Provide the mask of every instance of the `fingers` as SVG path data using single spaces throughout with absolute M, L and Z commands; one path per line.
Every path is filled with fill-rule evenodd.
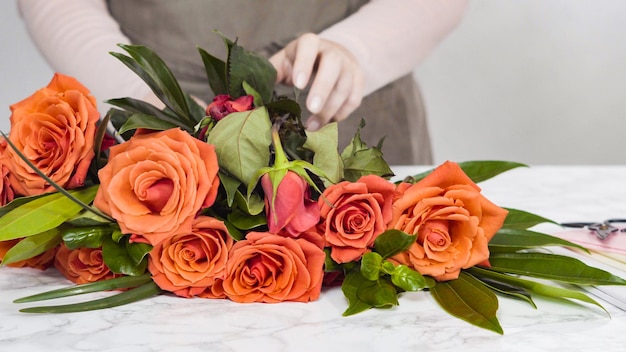
M 307 121 L 307 129 L 315 130 L 331 121 L 342 121 L 360 105 L 363 97 L 364 78 L 357 61 L 348 50 L 336 43 L 322 39 L 311 33 L 303 35 L 290 43 L 282 50 L 270 58 L 270 62 L 277 68 L 277 81 L 293 85 L 301 89 L 306 87 L 310 82 L 311 86 L 306 104 L 308 110 L 313 114 Z

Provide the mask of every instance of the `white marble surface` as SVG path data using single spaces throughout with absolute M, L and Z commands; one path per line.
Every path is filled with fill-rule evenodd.
M 626 344 L 626 312 L 605 303 L 611 317 L 596 307 L 576 304 L 563 304 L 536 297 L 537 311 L 522 302 L 501 298 L 498 316 L 505 332 L 503 336 L 477 328 L 449 316 L 440 309 L 428 293 L 405 294 L 400 300 L 400 306 L 389 310 L 372 310 L 350 317 L 341 317 L 346 303 L 339 288 L 325 290 L 319 301 L 308 304 L 295 303 L 267 304 L 238 304 L 223 300 L 186 299 L 163 296 L 108 310 L 60 315 L 31 315 L 17 312 L 20 306 L 12 303 L 14 299 L 46 290 L 67 286 L 67 282 L 53 271 L 0 268 L 0 351 L 308 351 L 449 351 L 623 351 Z M 626 166 L 586 167 L 567 166 L 561 167 L 538 166 L 514 170 L 481 184 L 486 196 L 499 205 L 531 211 L 558 221 L 593 221 L 626 216 Z M 412 174 L 416 168 L 397 167 L 396 174 Z M 558 227 L 544 227 L 546 231 L 557 231 Z

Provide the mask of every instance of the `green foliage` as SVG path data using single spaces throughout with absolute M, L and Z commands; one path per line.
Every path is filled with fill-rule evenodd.
M 104 263 L 112 272 L 126 275 L 137 276 L 142 274 L 146 271 L 147 265 L 147 258 L 146 256 L 152 248 L 150 245 L 139 243 L 129 243 L 127 235 L 118 242 L 115 242 L 112 238 L 106 237 L 102 246 L 102 252 Z
M 384 232 L 375 239 L 374 250 L 384 258 L 390 257 L 398 253 L 408 250 L 412 244 L 416 241 L 417 236 L 407 234 L 399 230 L 392 229 Z
M 338 152 L 338 132 L 336 123 L 331 123 L 326 125 L 314 132 L 306 131 L 307 138 L 304 147 L 314 152 L 313 164 L 321 169 L 332 183 L 339 183 L 343 178 L 343 162 Z
M 481 160 L 479 161 L 470 161 L 457 163 L 461 168 L 473 182 L 478 183 L 489 179 L 514 168 L 523 167 L 527 167 L 527 165 L 519 163 L 506 161 Z M 412 176 L 412 181 L 417 182 L 430 174 L 434 170 L 431 170 Z
M 341 156 L 344 166 L 344 179 L 353 182 L 359 179 L 361 176 L 373 174 L 383 177 L 390 177 L 394 174 L 385 160 L 382 152 L 379 147 L 369 147 L 361 140 L 360 131 L 365 125 L 363 119 L 360 126 L 350 144 L 342 151 Z
M 538 215 L 530 213 L 525 211 L 509 208 L 505 208 L 508 212 L 507 216 L 503 225 L 502 228 L 507 229 L 527 229 L 539 224 L 546 223 L 551 223 L 556 224 L 556 222 Z
M 5 255 L 0 265 L 2 266 L 14 263 L 23 260 L 29 259 L 45 252 L 59 245 L 62 241 L 59 229 L 54 228 L 23 239 L 11 248 Z
M 566 240 L 550 235 L 522 229 L 517 229 L 501 228 L 489 242 L 490 252 L 513 252 L 524 249 L 538 248 L 550 246 L 559 246 L 576 248 L 587 251 L 584 247 Z

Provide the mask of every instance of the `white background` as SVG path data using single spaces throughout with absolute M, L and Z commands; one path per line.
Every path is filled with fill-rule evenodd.
M 446 160 L 502 159 L 534 164 L 626 164 L 626 0 L 553 0 L 499 1 L 473 0 L 463 22 L 416 72 L 426 100 L 436 163 Z M 12 0 L 2 0 L 0 7 L 0 128 L 7 133 L 9 128 L 9 104 L 17 102 L 47 84 L 53 73 L 30 41 Z

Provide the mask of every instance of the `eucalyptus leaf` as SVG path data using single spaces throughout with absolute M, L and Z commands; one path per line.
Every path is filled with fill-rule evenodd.
M 612 274 L 606 271 L 593 267 L 587 265 L 578 259 L 561 255 L 541 253 L 495 253 L 490 256 L 489 260 L 491 270 L 503 273 L 509 273 L 581 285 L 626 285 L 626 280 Z
M 258 108 L 250 111 L 231 113 L 217 123 L 209 135 L 208 144 L 214 144 L 220 167 L 246 185 L 250 183 L 257 171 L 262 168 L 268 166 L 270 155 L 269 147 L 271 143 L 271 124 L 266 108 Z
M 384 258 L 390 257 L 398 253 L 408 250 L 415 241 L 417 237 L 395 229 L 391 229 L 384 232 L 375 239 L 374 246 L 374 250 Z
M 514 252 L 520 249 L 538 248 L 550 246 L 561 246 L 578 248 L 586 252 L 589 252 L 584 247 L 569 241 L 557 237 L 542 233 L 521 229 L 513 229 L 501 228 L 489 242 L 489 246 L 490 250 L 494 249 L 493 252 L 500 252 L 508 248 L 512 248 Z
M 579 291 L 560 287 L 552 286 L 537 282 L 520 278 L 514 276 L 501 273 L 492 270 L 476 267 L 468 269 L 469 273 L 478 277 L 487 277 L 497 281 L 521 287 L 531 292 L 556 299 L 565 300 L 569 298 L 596 305 L 606 312 L 603 306 L 585 294 Z
M 67 313 L 88 311 L 115 307 L 139 301 L 162 293 L 161 289 L 153 282 L 150 282 L 138 287 L 104 298 L 91 301 L 65 305 L 33 307 L 21 309 L 20 312 L 29 313 Z
M 527 229 L 539 224 L 545 223 L 549 223 L 558 224 L 551 220 L 532 213 L 516 209 L 509 208 L 505 208 L 508 212 L 507 216 L 502 227 L 506 229 Z
M 307 139 L 303 147 L 308 149 L 314 152 L 313 164 L 322 170 L 332 183 L 339 183 L 343 178 L 343 162 L 338 152 L 338 136 L 337 123 L 330 123 L 315 131 L 306 131 Z
M 31 236 L 57 227 L 80 212 L 82 206 L 77 204 L 63 194 L 59 193 L 51 193 L 30 201 L 12 210 L 0 218 L 0 241 L 2 241 Z M 78 190 L 68 191 L 72 196 L 85 203 L 92 203 L 99 186 L 93 186 Z
M 61 235 L 58 229 L 54 228 L 46 231 L 23 239 L 6 252 L 0 266 L 8 265 L 13 263 L 32 258 L 47 251 L 57 246 L 61 243 Z
M 503 335 L 503 330 L 497 318 L 498 300 L 494 293 L 475 278 L 461 271 L 458 279 L 442 282 L 438 282 L 431 290 L 432 296 L 446 312 L 471 324 Z

